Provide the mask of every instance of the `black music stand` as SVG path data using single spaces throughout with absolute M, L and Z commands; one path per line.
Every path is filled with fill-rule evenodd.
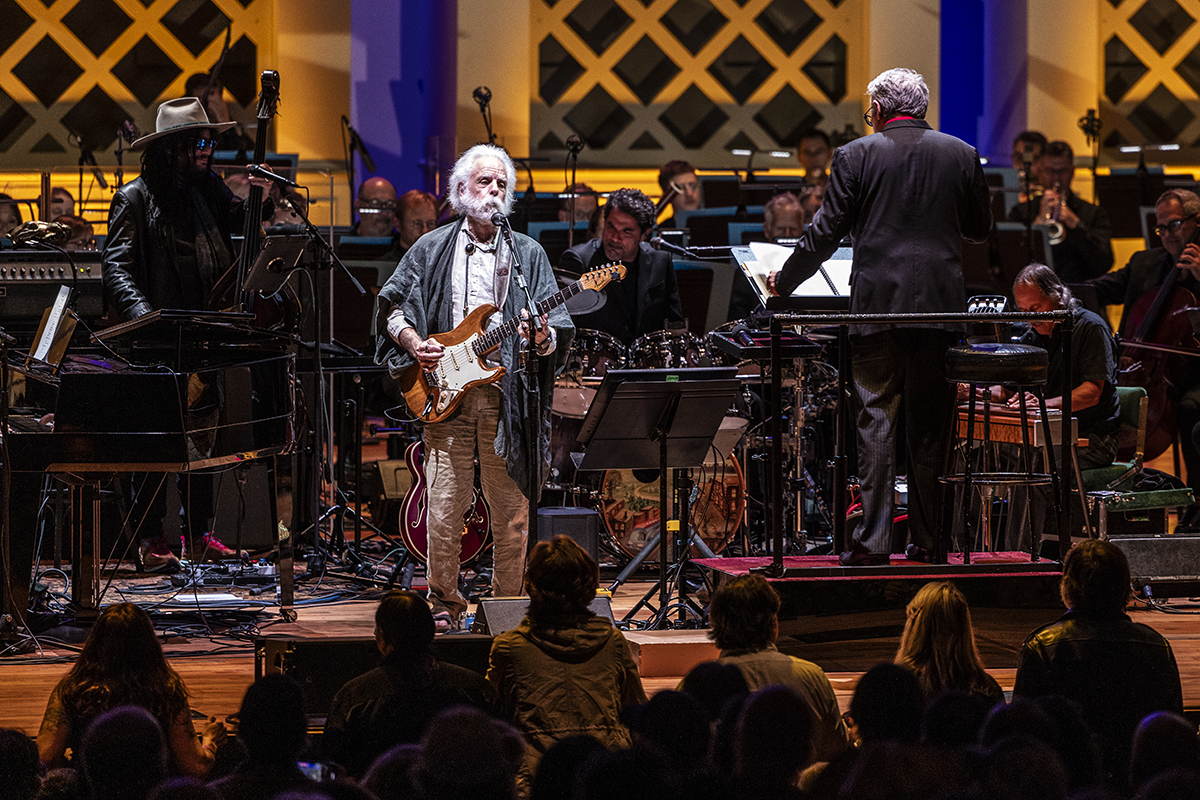
M 580 470 L 659 469 L 660 478 L 659 593 L 661 601 L 651 628 L 665 620 L 669 602 L 666 534 L 668 469 L 700 467 L 739 388 L 735 367 L 642 370 L 608 370 L 583 423 L 578 440 L 588 448 L 579 464 Z M 679 571 L 690 548 L 691 531 L 685 531 L 676 546 L 680 557 Z M 646 603 L 655 591 L 651 589 L 635 609 Z

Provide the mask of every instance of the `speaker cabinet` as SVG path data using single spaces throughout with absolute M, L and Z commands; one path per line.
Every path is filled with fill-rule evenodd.
M 1110 537 L 1109 541 L 1124 552 L 1130 564 L 1132 576 L 1135 582 L 1143 583 L 1157 581 L 1200 581 L 1200 536 L 1181 534 L 1147 536 Z
M 599 562 L 598 548 L 600 520 L 599 513 L 592 509 L 572 507 L 550 507 L 538 509 L 538 528 L 537 537 L 539 542 L 549 541 L 558 535 L 565 535 L 572 539 L 584 549 L 594 561 Z
M 412 484 L 412 475 L 404 459 L 388 459 L 372 462 L 367 476 L 370 481 L 368 499 L 372 522 L 386 533 L 398 536 L 399 516 L 402 503 Z
M 480 601 L 471 629 L 472 633 L 493 636 L 512 630 L 519 626 L 528 609 L 529 601 L 527 597 L 484 599 Z M 615 619 L 611 608 L 611 599 L 605 596 L 597 596 L 588 607 L 595 614 L 606 618 L 615 623 Z

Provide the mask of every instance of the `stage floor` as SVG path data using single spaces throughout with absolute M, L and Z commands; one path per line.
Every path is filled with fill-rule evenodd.
M 338 578 L 302 584 L 297 593 L 298 620 L 285 624 L 270 594 L 254 597 L 246 589 L 214 590 L 195 595 L 164 587 L 164 581 L 123 572 L 113 581 L 114 598 L 144 603 L 161 615 L 158 620 L 168 657 L 187 683 L 196 715 L 226 717 L 236 711 L 246 688 L 255 680 L 253 640 L 258 637 L 319 640 L 347 637 L 371 638 L 376 597 Z M 860 675 L 875 664 L 893 659 L 903 621 L 903 605 L 924 580 L 914 575 L 911 580 L 888 578 L 873 585 L 859 580 L 790 581 L 778 583 L 821 591 L 826 598 L 820 608 L 782 621 L 779 649 L 816 662 L 826 670 L 845 709 Z M 42 651 L 0 657 L 0 727 L 16 728 L 35 736 L 50 690 L 70 666 L 78 646 L 42 640 Z M 980 651 L 990 671 L 1006 690 L 1011 690 L 1020 644 L 1029 631 L 1058 617 L 1062 608 L 1045 606 L 1007 607 L 972 603 L 972 612 Z M 1183 680 L 1185 706 L 1200 711 L 1200 601 L 1177 599 L 1165 603 L 1162 610 L 1131 608 L 1133 619 L 1152 626 L 1171 640 Z M 648 693 L 674 688 L 696 657 L 696 647 L 705 641 L 703 631 L 640 632 L 629 637 L 641 648 L 658 647 L 653 674 L 643 678 Z M 611 603 L 618 620 L 655 584 L 648 573 L 617 588 Z M 889 604 L 846 604 L 838 600 L 837 585 L 858 589 L 856 595 L 890 598 Z M 995 578 L 1012 585 L 1015 597 L 1028 577 L 1007 575 Z M 747 568 L 739 559 L 718 559 L 730 573 Z M 676 671 L 662 662 L 678 658 Z

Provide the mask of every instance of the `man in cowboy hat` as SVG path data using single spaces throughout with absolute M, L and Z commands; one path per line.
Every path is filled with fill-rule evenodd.
M 240 222 L 242 204 L 210 169 L 215 134 L 234 126 L 232 122 L 211 124 L 199 99 L 191 97 L 164 102 L 158 110 L 155 132 L 135 140 L 130 149 L 143 151 L 140 176 L 117 191 L 111 203 L 106 244 L 102 256 L 103 283 L 109 304 L 126 319 L 135 319 L 157 309 L 205 309 L 216 279 L 235 261 L 230 234 Z M 149 571 L 166 572 L 178 570 L 179 564 L 159 526 L 165 512 L 164 474 L 135 474 L 133 518 L 136 526 L 148 521 L 151 526 L 139 549 L 142 566 Z M 198 558 L 217 559 L 241 556 L 210 534 L 209 520 L 212 515 L 212 477 L 197 475 L 195 480 L 180 480 L 179 491 L 185 511 L 183 524 Z M 201 416 L 192 430 L 210 430 L 220 411 L 218 392 L 212 386 L 197 404 L 190 404 L 188 414 Z M 189 444 L 201 452 L 210 450 L 213 442 L 195 434 Z M 269 188 L 269 181 L 251 178 L 257 184 Z

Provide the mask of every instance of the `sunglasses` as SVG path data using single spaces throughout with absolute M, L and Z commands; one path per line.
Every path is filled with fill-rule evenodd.
M 194 145 L 196 150 L 215 149 L 217 145 L 217 140 L 214 138 L 199 137 L 195 141 Z

